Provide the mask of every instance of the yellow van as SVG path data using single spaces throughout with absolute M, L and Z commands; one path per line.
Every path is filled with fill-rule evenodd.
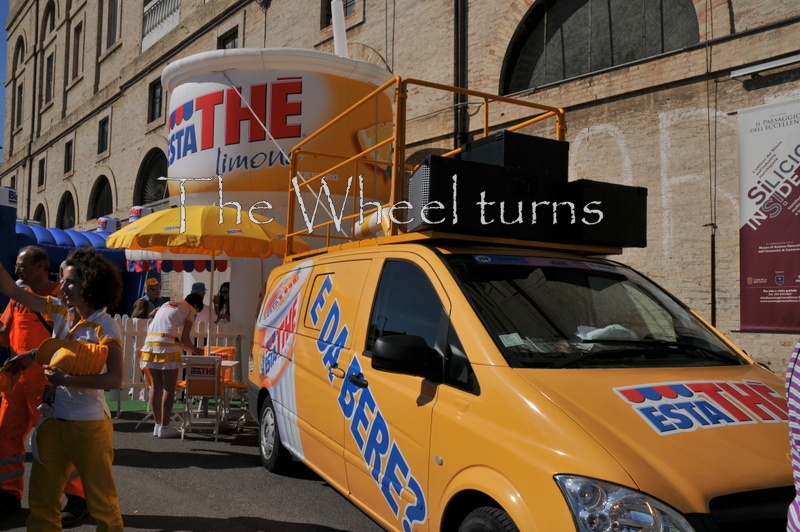
M 269 275 L 256 324 L 249 364 L 250 405 L 259 421 L 260 456 L 266 469 L 275 472 L 293 459 L 303 462 L 389 531 L 413 532 L 784 532 L 787 508 L 794 496 L 783 380 L 755 362 L 680 301 L 633 269 L 608 258 L 626 247 L 646 247 L 646 189 L 581 180 L 568 181 L 565 111 L 524 101 L 397 77 L 355 106 L 390 88 L 395 96 L 394 133 L 376 146 L 392 146 L 392 162 L 380 163 L 368 150 L 354 157 L 333 157 L 335 167 L 293 185 L 295 192 L 334 174 L 359 176 L 373 167 L 384 165 L 393 191 L 388 203 L 372 204 L 373 210 L 344 216 L 346 204 L 363 211 L 364 191 L 353 192 L 332 221 L 336 230 L 351 222 L 351 239 L 337 246 L 332 226 L 307 222 L 308 236 L 326 237 L 326 248 L 290 257 Z M 413 85 L 468 94 L 485 104 L 483 136 L 472 144 L 412 168 L 405 157 L 405 106 Z M 491 137 L 488 104 L 536 108 L 537 115 Z M 543 140 L 511 132 L 549 117 L 556 120 L 556 138 Z M 302 175 L 302 163 L 320 155 L 305 149 L 312 134 L 292 150 L 290 176 Z M 297 212 L 290 198 L 287 214 L 287 250 L 302 231 L 293 228 Z M 374 211 L 372 226 L 360 219 Z M 386 236 L 361 238 L 377 230 Z
M 252 402 L 260 422 L 260 452 L 265 468 L 275 472 L 293 458 L 306 464 L 389 531 L 599 531 L 694 532 L 785 530 L 787 507 L 794 495 L 782 379 L 753 361 L 686 306 L 644 276 L 618 262 L 582 254 L 520 246 L 499 247 L 420 236 L 386 237 L 370 245 L 348 246 L 276 268 L 269 278 L 259 316 L 249 369 Z

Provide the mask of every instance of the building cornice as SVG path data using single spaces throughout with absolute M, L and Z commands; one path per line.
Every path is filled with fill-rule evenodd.
M 10 0 L 9 10 L 9 14 L 5 22 L 5 27 L 6 31 L 10 33 L 10 29 L 13 25 L 17 23 L 18 19 L 21 17 L 28 0 Z

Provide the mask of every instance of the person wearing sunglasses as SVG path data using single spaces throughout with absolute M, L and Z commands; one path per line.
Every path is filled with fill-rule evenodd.
M 230 321 L 230 295 L 229 297 L 230 285 L 229 281 L 222 283 L 218 294 L 214 296 L 213 301 L 214 310 L 216 315 L 215 323 L 220 323 L 218 322 L 226 323 Z

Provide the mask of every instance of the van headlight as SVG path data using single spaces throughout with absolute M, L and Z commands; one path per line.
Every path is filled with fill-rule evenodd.
M 663 503 L 643 493 L 611 483 L 590 478 L 571 475 L 555 475 L 555 479 L 562 491 L 574 516 L 579 532 L 694 532 L 693 528 L 679 512 Z

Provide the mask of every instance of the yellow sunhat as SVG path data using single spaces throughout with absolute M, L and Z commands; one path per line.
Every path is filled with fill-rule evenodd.
M 37 350 L 36 361 L 43 365 L 48 365 L 60 368 L 70 375 L 96 375 L 101 373 L 106 364 L 109 347 L 78 340 L 64 340 L 51 338 L 44 341 Z

